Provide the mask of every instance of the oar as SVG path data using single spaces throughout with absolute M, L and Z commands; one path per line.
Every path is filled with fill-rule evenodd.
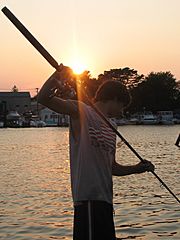
M 59 65 L 57 62 L 47 51 L 38 41 L 27 29 L 16 17 L 7 7 L 3 7 L 2 11 L 6 16 L 16 27 L 25 37 L 37 50 L 50 64 L 53 67 L 58 71 L 59 71 Z M 143 162 L 144 160 L 137 152 L 129 143 L 109 121 L 102 113 L 102 112 L 98 110 L 92 102 L 87 96 L 85 92 L 83 90 L 83 94 L 86 98 L 88 102 L 88 103 L 96 112 L 105 122 L 117 135 L 128 147 L 139 159 L 139 160 Z M 170 189 L 158 175 L 153 171 L 150 172 L 161 182 L 161 183 L 177 201 L 180 203 L 180 201 L 178 198 Z

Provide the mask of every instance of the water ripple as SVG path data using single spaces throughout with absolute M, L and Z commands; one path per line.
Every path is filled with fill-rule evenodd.
M 0 187 L 1 191 L 0 200 L 0 239 L 5 240 L 39 240 L 37 239 L 50 240 L 57 239 L 68 240 L 72 239 L 73 208 L 72 204 L 69 173 L 68 132 L 68 128 L 50 128 L 32 129 L 0 129 Z M 172 239 L 179 240 L 180 236 L 179 226 L 180 220 L 180 211 L 179 206 L 173 198 L 159 183 L 150 172 L 143 174 L 118 178 L 114 176 L 114 197 L 115 221 L 116 231 L 118 239 L 157 240 L 168 240 Z M 179 152 L 177 148 L 174 144 L 178 130 L 177 126 L 166 127 L 164 126 L 125 126 L 118 128 L 128 141 L 130 139 L 133 147 L 146 159 L 152 160 L 155 164 L 157 173 L 178 196 L 180 196 L 179 177 L 180 175 Z M 132 153 L 126 146 L 119 143 L 117 149 L 117 161 L 123 164 L 137 163 L 138 161 Z

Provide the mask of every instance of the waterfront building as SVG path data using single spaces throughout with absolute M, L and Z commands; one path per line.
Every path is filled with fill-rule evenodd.
M 39 111 L 39 116 L 42 121 L 46 123 L 46 126 L 68 126 L 69 124 L 69 117 L 66 115 L 57 113 L 53 111 L 48 108 L 45 108 Z
M 31 100 L 30 93 L 28 92 L 0 92 L 0 103 L 3 103 L 5 106 L 7 112 L 16 111 L 20 114 L 22 114 L 31 110 Z

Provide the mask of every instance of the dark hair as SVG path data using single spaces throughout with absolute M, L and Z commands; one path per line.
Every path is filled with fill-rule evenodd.
M 125 85 L 124 86 L 121 82 L 113 80 L 109 80 L 102 83 L 97 90 L 94 98 L 94 102 L 101 101 L 105 102 L 110 100 L 114 100 L 115 99 L 123 103 L 124 106 L 126 106 L 130 104 L 131 98 L 130 94 Z

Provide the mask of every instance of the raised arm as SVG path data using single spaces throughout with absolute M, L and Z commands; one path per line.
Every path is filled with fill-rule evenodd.
M 78 108 L 77 101 L 69 100 L 65 100 L 58 96 L 59 97 L 56 96 L 55 91 L 63 92 L 63 86 L 66 81 L 69 81 L 72 76 L 72 70 L 69 68 L 62 65 L 61 64 L 61 69 L 58 73 L 56 70 L 44 84 L 40 90 L 38 96 L 38 102 L 54 111 L 58 113 L 66 114 L 71 116 L 74 117 L 78 115 Z

